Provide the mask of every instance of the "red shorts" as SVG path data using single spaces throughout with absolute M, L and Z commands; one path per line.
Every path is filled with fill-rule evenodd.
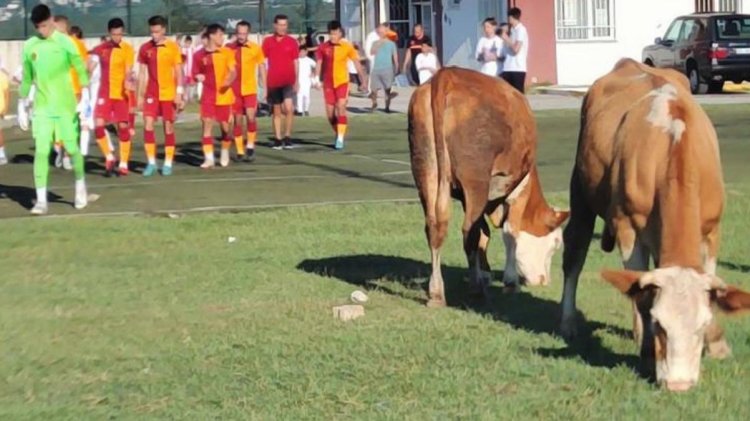
M 94 115 L 95 119 L 102 119 L 108 123 L 112 123 L 129 122 L 129 105 L 127 100 L 123 99 L 119 99 L 98 98 L 94 110 Z
M 144 117 L 161 118 L 165 121 L 175 122 L 176 106 L 174 101 L 159 101 L 152 97 L 146 97 L 144 104 L 143 113 Z
M 232 113 L 232 105 L 217 105 L 209 103 L 201 103 L 200 111 L 202 119 L 210 119 L 222 123 L 229 123 Z
M 349 84 L 343 84 L 338 87 L 334 88 L 330 86 L 325 86 L 323 87 L 325 103 L 327 105 L 335 105 L 339 100 L 343 100 L 348 99 L 349 88 Z
M 257 109 L 258 105 L 257 96 L 255 93 L 250 95 L 242 96 L 237 95 L 236 100 L 233 107 L 233 111 L 235 115 L 243 115 L 250 109 Z

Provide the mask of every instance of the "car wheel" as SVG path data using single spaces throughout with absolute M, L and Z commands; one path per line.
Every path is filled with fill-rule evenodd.
M 689 66 L 688 69 L 687 76 L 689 80 L 691 93 L 698 94 L 700 89 L 700 77 L 697 68 L 694 66 Z
M 709 84 L 709 90 L 708 88 L 709 93 L 719 93 L 723 92 L 724 82 L 725 81 L 711 81 Z
M 653 64 L 652 60 L 648 59 L 646 60 L 645 60 L 644 64 L 650 67 L 654 67 L 654 62 Z

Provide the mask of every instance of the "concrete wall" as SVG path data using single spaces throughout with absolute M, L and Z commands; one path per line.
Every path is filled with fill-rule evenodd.
M 555 7 L 554 0 L 514 0 L 512 3 L 514 7 L 519 7 L 522 11 L 522 20 L 527 29 L 529 36 L 529 52 L 528 61 L 527 84 L 542 83 L 557 83 L 556 42 L 555 17 Z
M 610 70 L 619 59 L 626 57 L 641 60 L 642 49 L 653 42 L 656 37 L 662 36 L 673 19 L 678 16 L 694 12 L 694 0 L 615 0 L 615 41 L 557 41 L 557 63 L 558 83 L 564 85 L 588 85 Z M 746 11 L 750 11 L 750 0 L 743 0 L 747 5 Z
M 452 7 L 448 5 L 449 1 L 443 1 L 443 49 L 442 53 L 443 65 L 448 66 L 452 65 L 466 68 L 479 69 L 479 63 L 472 57 L 477 44 L 480 31 L 479 27 L 480 23 L 484 18 L 479 16 L 479 9 L 476 1 L 463 1 L 458 7 Z

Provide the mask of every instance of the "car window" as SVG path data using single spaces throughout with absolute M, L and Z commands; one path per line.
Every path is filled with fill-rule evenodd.
M 685 20 L 679 35 L 678 42 L 683 42 L 695 40 L 698 34 L 699 30 L 699 24 L 696 20 L 691 19 Z
M 732 16 L 728 17 L 717 18 L 715 22 L 718 38 L 724 40 L 736 40 L 740 39 L 745 40 L 750 40 L 750 17 L 746 16 Z
M 684 21 L 682 20 L 675 20 L 672 24 L 667 31 L 662 41 L 667 41 L 676 42 L 679 37 Z

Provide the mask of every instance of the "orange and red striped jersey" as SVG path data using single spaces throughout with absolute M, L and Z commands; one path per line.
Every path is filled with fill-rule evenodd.
M 182 57 L 180 49 L 177 43 L 171 40 L 167 40 L 163 43 L 157 44 L 152 40 L 145 43 L 140 49 L 138 57 L 138 62 L 146 66 L 148 74 L 148 82 L 146 91 L 146 95 L 154 98 L 158 98 L 158 101 L 173 101 L 176 96 L 176 92 L 178 84 L 176 71 L 179 70 L 182 63 Z
M 88 61 L 88 52 L 86 47 L 82 40 L 74 36 L 68 36 L 73 42 L 85 65 Z M 70 71 L 73 89 L 76 96 L 80 95 L 82 91 L 82 87 L 80 83 L 78 75 L 74 68 L 71 67 Z
M 232 105 L 235 100 L 232 88 L 222 89 L 225 81 L 231 71 L 235 70 L 237 65 L 234 51 L 226 47 L 222 47 L 214 51 L 208 51 L 204 48 L 194 54 L 192 74 L 194 78 L 199 75 L 204 75 L 203 87 L 201 97 L 201 101 L 211 104 L 218 105 Z
M 99 64 L 101 72 L 101 80 L 98 94 L 99 98 L 105 98 L 117 100 L 121 100 L 126 98 L 125 87 L 125 83 L 132 69 L 134 62 L 134 50 L 132 46 L 124 41 L 119 44 L 112 41 L 107 41 L 94 48 L 91 53 L 99 57 Z
M 328 41 L 320 45 L 316 53 L 317 59 L 322 61 L 321 72 L 322 75 L 321 80 L 325 86 L 336 88 L 345 84 L 349 84 L 348 60 L 359 62 L 359 56 L 353 45 L 345 40 L 341 40 L 340 42 L 335 44 L 330 41 Z
M 227 45 L 228 48 L 232 49 L 235 53 L 237 76 L 233 85 L 234 95 L 243 96 L 257 94 L 258 82 L 257 80 L 258 66 L 264 65 L 265 60 L 265 56 L 262 49 L 259 45 L 252 42 L 248 42 L 242 45 L 238 42 L 234 42 Z

